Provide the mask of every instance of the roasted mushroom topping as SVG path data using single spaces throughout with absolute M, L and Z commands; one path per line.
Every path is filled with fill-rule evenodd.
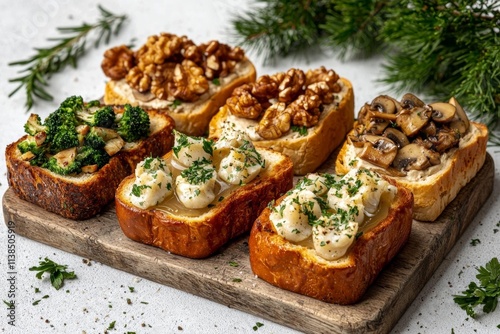
M 400 131 L 394 128 L 390 127 L 385 130 L 383 134 L 386 137 L 390 139 L 396 144 L 398 148 L 402 148 L 410 143 L 406 135 Z
M 451 121 L 455 116 L 456 110 L 455 106 L 449 103 L 439 102 L 435 103 L 433 103 L 429 105 L 433 110 L 431 116 L 432 118 L 435 122 L 444 123 Z
M 433 144 L 433 148 L 439 153 L 443 153 L 447 150 L 458 145 L 460 139 L 460 135 L 456 131 L 452 129 L 446 129 L 442 128 L 444 129 L 440 129 L 436 136 L 429 137 L 428 140 Z
M 411 109 L 417 107 L 424 107 L 425 105 L 426 104 L 414 95 L 410 93 L 406 93 L 408 94 L 403 95 L 402 99 L 401 104 L 405 109 Z
M 387 168 L 391 165 L 397 154 L 398 150 L 396 144 L 391 140 L 385 137 L 381 136 L 365 135 L 363 138 L 365 142 L 361 153 L 360 158 L 380 167 Z
M 429 122 L 426 126 L 421 129 L 421 132 L 427 136 L 427 137 L 431 136 L 435 136 L 437 132 L 437 128 L 435 123 L 433 121 L 429 121 Z
M 455 129 L 459 132 L 462 137 L 468 130 L 470 125 L 470 123 L 466 114 L 462 107 L 454 97 L 453 97 L 448 101 L 451 105 L 455 106 L 456 110 L 455 119 L 450 124 L 450 128 Z
M 420 107 L 414 107 L 416 108 L 402 110 L 398 115 L 396 120 L 396 124 L 400 127 L 404 134 L 410 137 L 415 135 L 429 122 L 431 110 L 430 108 Z
M 394 114 L 399 111 L 396 104 L 396 103 L 400 104 L 398 102 L 394 100 L 390 97 L 386 95 L 380 95 L 373 100 L 371 104 L 371 109 L 373 110 L 377 110 L 380 112 L 390 114 Z M 399 109 L 401 109 L 401 106 L 399 106 Z
M 412 144 L 407 145 L 399 150 L 393 162 L 393 166 L 398 169 L 406 171 L 413 170 L 423 170 L 433 165 L 436 165 L 440 163 L 439 154 L 428 149 L 422 146 L 415 143 L 410 143 Z

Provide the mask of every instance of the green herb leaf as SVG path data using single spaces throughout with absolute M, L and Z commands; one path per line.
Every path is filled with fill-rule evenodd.
M 60 265 L 54 262 L 46 257 L 44 260 L 39 262 L 40 265 L 29 268 L 30 271 L 37 271 L 36 277 L 40 280 L 45 272 L 50 273 L 50 279 L 52 286 L 58 290 L 62 287 L 65 279 L 75 279 L 76 277 L 73 271 L 70 272 L 66 271 L 68 265 Z
M 255 326 L 253 326 L 253 330 L 256 331 L 261 327 L 265 325 L 264 324 L 259 322 L 256 322 Z
M 239 264 L 237 262 L 233 261 L 229 261 L 229 265 L 233 267 L 239 267 Z
M 299 126 L 293 125 L 292 124 L 291 129 L 293 132 L 297 132 L 302 136 L 307 136 L 308 132 L 308 128 L 304 126 Z
M 474 318 L 476 314 L 475 309 L 476 306 L 483 305 L 483 312 L 490 313 L 494 311 L 498 304 L 498 299 L 500 296 L 500 264 L 497 257 L 495 257 L 483 267 L 481 266 L 478 270 L 476 277 L 480 282 L 480 286 L 475 282 L 470 283 L 467 290 L 463 291 L 461 295 L 455 295 L 454 300 L 468 315 Z

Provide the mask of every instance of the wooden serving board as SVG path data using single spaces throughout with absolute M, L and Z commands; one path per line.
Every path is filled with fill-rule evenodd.
M 47 212 L 32 204 L 19 199 L 12 189 L 8 189 L 3 198 L 4 222 L 15 221 L 17 234 L 81 256 L 98 261 L 113 267 L 217 302 L 270 320 L 307 333 L 386 333 L 390 331 L 464 231 L 469 225 L 489 196 L 493 188 L 494 164 L 492 157 L 488 154 L 484 166 L 477 175 L 459 194 L 434 223 L 425 223 L 414 221 L 409 241 L 400 254 L 384 269 L 359 303 L 351 306 L 342 306 L 326 303 L 277 288 L 255 277 L 251 271 L 248 256 L 247 237 L 240 238 L 209 259 L 195 260 L 176 256 L 159 249 L 132 241 L 124 236 L 118 224 L 113 205 L 99 217 L 79 222 L 68 220 Z M 238 267 L 230 266 L 230 262 L 238 263 Z

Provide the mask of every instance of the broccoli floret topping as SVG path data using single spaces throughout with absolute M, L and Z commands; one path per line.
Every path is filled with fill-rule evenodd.
M 38 146 L 34 138 L 29 136 L 27 139 L 19 143 L 17 146 L 21 153 L 24 154 L 30 152 L 34 155 L 28 159 L 30 163 L 32 165 L 40 166 L 47 161 L 46 150 L 46 146 Z
M 77 174 L 81 172 L 81 166 L 80 162 L 76 159 L 77 153 L 76 146 L 62 151 L 58 153 L 53 156 L 45 163 L 41 166 L 57 174 L 64 175 Z
M 79 144 L 79 138 L 75 126 L 63 124 L 58 127 L 56 132 L 51 132 L 52 136 L 49 140 L 49 133 L 47 133 L 47 139 L 50 143 L 50 151 L 53 153 L 59 152 L 66 149 L 80 145 Z
M 102 149 L 98 149 L 88 146 L 84 146 L 79 149 L 76 159 L 80 164 L 82 166 L 92 165 L 96 165 L 100 168 L 107 164 L 110 160 L 110 156 Z
M 136 141 L 144 137 L 148 136 L 149 132 L 150 124 L 149 116 L 142 108 L 138 107 L 133 107 L 127 103 L 124 108 L 124 112 L 121 118 L 119 119 L 117 131 L 120 136 L 127 142 L 131 142 Z
M 50 152 L 55 153 L 65 149 L 77 146 L 79 144 L 78 135 L 76 128 L 78 122 L 75 111 L 83 109 L 83 102 L 81 97 L 74 97 L 74 96 L 65 100 L 57 110 L 49 115 L 45 120 L 44 124 L 47 129 L 47 142 L 50 143 Z
M 81 120 L 90 126 L 96 126 L 110 128 L 114 126 L 116 116 L 114 112 L 112 107 L 106 106 L 99 108 L 99 106 L 92 106 L 88 104 L 83 110 L 77 112 L 77 118 Z
M 64 100 L 60 105 L 59 109 L 64 109 L 70 112 L 75 113 L 84 109 L 84 102 L 82 97 L 80 96 L 71 96 Z M 95 103 L 94 101 L 91 102 Z
M 85 138 L 85 145 L 95 149 L 102 149 L 105 145 L 106 143 L 100 131 L 94 127 L 92 127 L 89 132 Z
M 24 126 L 24 129 L 27 134 L 34 136 L 38 133 L 43 132 L 47 130 L 45 126 L 42 124 L 41 119 L 37 114 L 31 114 Z

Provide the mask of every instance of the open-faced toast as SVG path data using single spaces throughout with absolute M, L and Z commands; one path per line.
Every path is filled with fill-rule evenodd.
M 126 104 L 138 105 L 146 109 L 152 108 L 168 113 L 175 121 L 176 129 L 188 135 L 198 136 L 206 134 L 210 119 L 225 102 L 236 86 L 255 81 L 256 73 L 253 64 L 246 58 L 242 49 L 238 47 L 232 48 L 215 40 L 204 44 L 196 45 L 185 36 L 180 37 L 172 34 L 163 33 L 159 35 L 150 36 L 145 44 L 134 52 L 124 45 L 111 48 L 105 52 L 102 68 L 106 76 L 110 78 L 105 87 L 104 101 L 108 104 Z
M 104 138 L 108 141 L 106 149 L 110 152 L 112 156 L 107 156 L 91 150 L 92 154 L 99 154 L 99 161 L 95 164 L 91 162 L 81 163 L 79 158 L 87 152 L 87 144 L 83 144 L 90 133 L 97 133 L 85 125 L 81 124 L 80 130 L 87 131 L 87 136 L 80 132 L 77 147 L 72 147 L 64 150 L 59 153 L 46 151 L 39 155 L 38 149 L 46 147 L 48 139 L 38 147 L 33 146 L 31 151 L 25 149 L 27 143 L 35 144 L 43 135 L 45 128 L 40 122 L 36 121 L 37 115 L 31 115 L 32 125 L 39 126 L 44 130 L 33 135 L 27 135 L 6 147 L 7 176 L 9 185 L 20 198 L 33 203 L 47 210 L 67 218 L 79 220 L 90 218 L 105 209 L 114 198 L 115 191 L 122 179 L 131 174 L 137 163 L 149 155 L 160 155 L 166 153 L 173 145 L 173 120 L 165 114 L 151 110 L 147 112 L 149 123 L 145 137 L 128 142 L 124 142 L 121 136 L 116 136 L 116 131 L 107 128 L 97 127 L 101 134 L 105 133 L 112 138 Z M 124 115 L 124 107 L 115 106 L 111 110 L 117 115 Z M 68 159 L 54 159 L 66 154 Z M 69 173 L 64 175 L 59 173 Z
M 292 163 L 288 157 L 272 150 L 260 148 L 255 149 L 250 142 L 237 137 L 221 139 L 216 143 L 212 140 L 184 136 L 180 133 L 176 133 L 176 142 L 172 151 L 160 158 L 149 158 L 138 165 L 136 172 L 123 180 L 116 192 L 116 212 L 119 223 L 125 235 L 133 240 L 161 248 L 172 253 L 192 258 L 202 258 L 210 256 L 230 240 L 249 231 L 255 219 L 268 203 L 290 189 L 293 183 L 293 172 Z
M 286 73 L 277 73 L 271 76 L 267 75 L 259 77 L 256 83 L 244 85 L 236 89 L 226 103 L 212 119 L 209 128 L 209 137 L 217 138 L 226 123 L 248 133 L 255 146 L 270 148 L 289 156 L 293 161 L 295 175 L 303 175 L 315 171 L 343 141 L 346 135 L 352 128 L 354 120 L 354 95 L 351 83 L 346 78 L 340 78 L 334 71 L 321 68 L 304 72 L 298 69 L 291 69 Z
M 291 191 L 263 211 L 254 224 L 249 239 L 249 247 L 251 268 L 258 277 L 278 287 L 331 303 L 344 304 L 353 304 L 360 300 L 367 289 L 381 271 L 406 243 L 411 231 L 413 197 L 409 190 L 391 185 L 367 170 L 353 170 L 344 177 L 325 174 L 310 174 Z M 369 188 L 380 194 L 364 196 Z M 369 181 L 368 174 L 376 176 L 375 183 Z
M 339 153 L 336 162 L 336 172 L 342 174 L 354 167 L 363 167 L 372 169 L 384 174 L 400 185 L 409 189 L 413 192 L 415 200 L 414 218 L 423 221 L 434 221 L 459 192 L 476 174 L 484 163 L 488 138 L 488 131 L 486 125 L 469 121 L 464 111 L 454 97 L 447 103 L 440 102 L 427 105 L 411 94 L 406 94 L 400 102 L 386 96 L 379 96 L 361 109 L 358 120 Z

